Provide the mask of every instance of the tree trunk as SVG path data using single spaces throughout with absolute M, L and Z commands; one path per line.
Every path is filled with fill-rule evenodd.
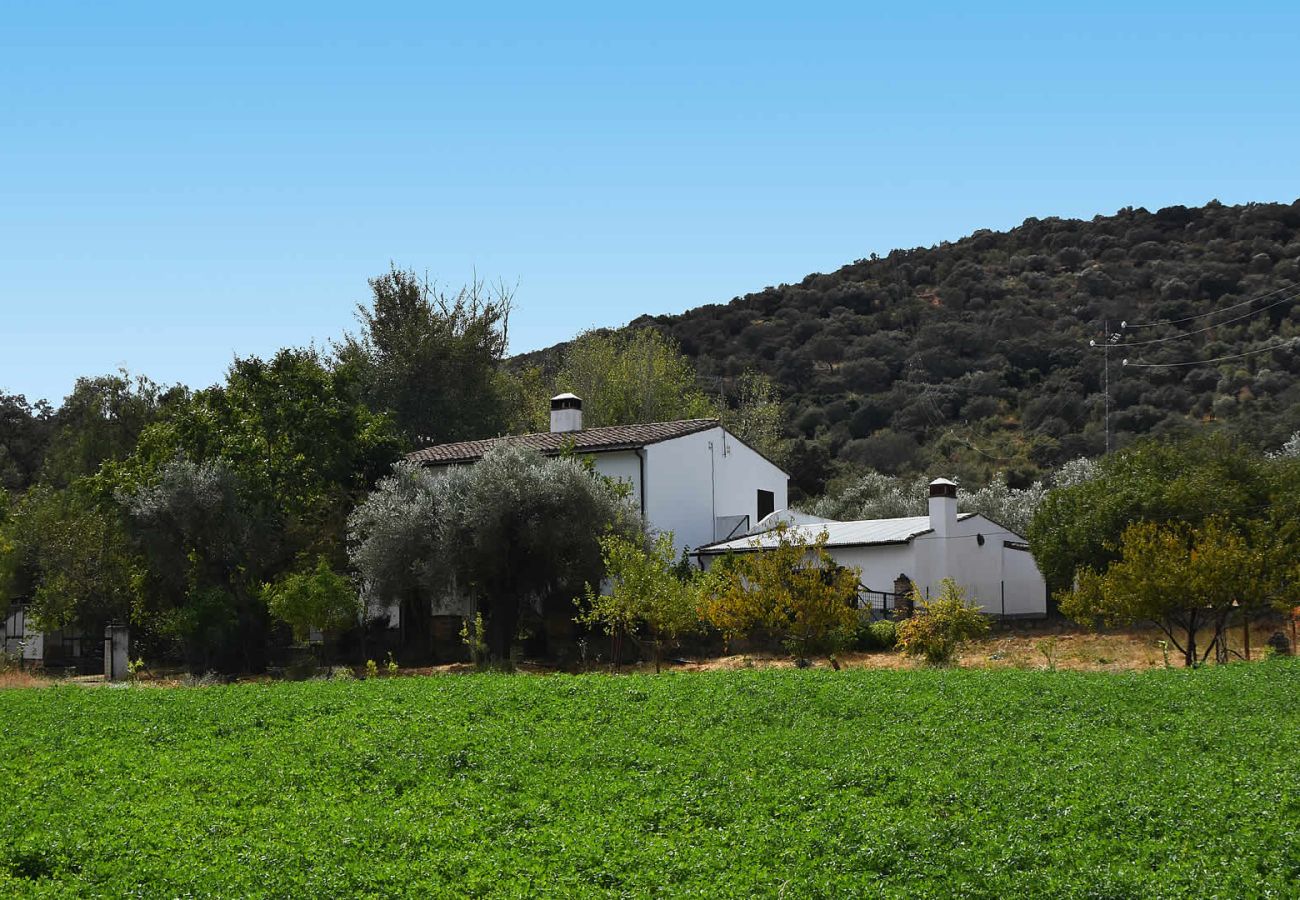
M 1185 644 L 1185 653 L 1184 655 L 1185 667 L 1191 668 L 1195 668 L 1198 660 L 1196 647 L 1197 629 L 1197 620 L 1196 613 L 1193 609 L 1191 613 L 1186 626 L 1187 634 L 1187 640 Z
M 513 638 L 518 628 L 519 610 L 517 603 L 500 603 L 493 605 L 487 626 L 489 651 L 494 660 L 502 662 L 508 661 Z

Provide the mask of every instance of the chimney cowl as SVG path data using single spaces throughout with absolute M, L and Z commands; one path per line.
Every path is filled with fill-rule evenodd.
M 929 483 L 929 497 L 941 497 L 957 499 L 957 484 L 950 480 L 943 478 L 938 478 Z
M 954 535 L 957 522 L 957 484 L 947 479 L 939 478 L 930 483 L 928 506 L 930 526 L 936 536 L 940 538 L 945 538 Z
M 576 394 L 565 392 L 551 398 L 550 421 L 550 429 L 552 433 L 561 433 L 574 432 L 583 430 L 582 400 Z

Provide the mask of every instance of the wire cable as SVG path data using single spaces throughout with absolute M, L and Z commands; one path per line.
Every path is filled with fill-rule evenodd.
M 1173 320 L 1156 321 L 1143 323 L 1130 323 L 1125 320 L 1120 323 L 1123 330 L 1181 324 L 1236 309 L 1273 296 L 1277 294 L 1295 289 L 1297 285 L 1293 283 L 1224 308 Z
M 1122 365 L 1128 367 L 1181 367 L 1203 365 L 1246 357 L 1262 353 L 1294 346 L 1300 338 L 1291 338 L 1276 345 L 1236 354 L 1223 356 L 1200 361 L 1171 363 L 1148 363 L 1134 362 L 1124 359 Z
M 1142 346 L 1168 342 L 1205 333 L 1232 323 L 1244 320 L 1264 311 L 1294 300 L 1300 297 L 1300 290 L 1274 301 L 1267 305 L 1240 315 L 1197 330 L 1170 336 L 1142 341 L 1128 342 L 1112 346 L 1127 347 Z

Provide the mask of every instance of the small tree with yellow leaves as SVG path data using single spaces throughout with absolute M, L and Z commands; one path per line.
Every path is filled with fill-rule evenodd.
M 990 626 L 989 618 L 983 614 L 979 606 L 968 602 L 963 588 L 951 579 L 942 579 L 940 593 L 934 600 L 927 600 L 917 591 L 914 595 L 915 615 L 897 624 L 897 644 L 910 656 L 923 656 L 933 665 L 948 664 L 963 643 L 987 632 Z
M 727 641 L 760 630 L 768 630 L 781 636 L 788 651 L 801 658 L 819 652 L 833 652 L 849 643 L 859 620 L 855 606 L 861 570 L 839 566 L 827 550 L 828 535 L 824 530 L 814 536 L 808 528 L 783 526 L 751 542 L 753 549 L 731 554 L 718 561 L 704 582 L 701 611 L 703 619 L 720 630 Z M 763 539 L 775 535 L 776 546 L 762 546 Z
M 1216 647 L 1226 648 L 1225 630 L 1232 611 L 1262 607 L 1269 592 L 1265 555 L 1222 519 L 1214 518 L 1195 528 L 1182 523 L 1138 522 L 1125 529 L 1117 546 L 1121 557 L 1100 573 L 1087 567 L 1078 571 L 1074 588 L 1061 595 L 1061 611 L 1080 622 L 1100 616 L 1108 625 L 1125 625 L 1143 621 L 1155 623 L 1181 653 L 1187 668 L 1201 664 Z M 1202 652 L 1198 647 L 1198 631 L 1211 627 L 1213 637 Z

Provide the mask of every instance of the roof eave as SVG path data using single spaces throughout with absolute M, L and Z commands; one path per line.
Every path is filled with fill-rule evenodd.
M 774 547 L 755 546 L 737 547 L 722 547 L 719 542 L 714 544 L 704 545 L 690 552 L 694 555 L 723 555 L 734 552 L 751 552 L 774 549 Z M 885 546 L 896 546 L 910 544 L 916 535 L 905 539 L 832 543 L 825 544 L 825 549 Z

